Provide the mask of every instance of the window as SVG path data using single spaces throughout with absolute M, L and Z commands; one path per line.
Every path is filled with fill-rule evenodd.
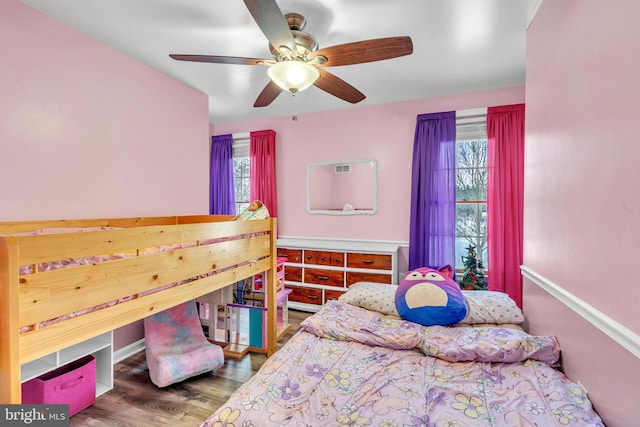
M 487 223 L 487 151 L 486 116 L 471 116 L 467 118 L 457 120 L 456 165 L 456 259 L 455 267 L 458 272 L 464 270 L 463 257 L 467 257 L 469 245 L 475 247 L 479 268 L 488 269 Z
M 234 174 L 234 183 L 235 199 L 236 213 L 238 214 L 244 211 L 250 204 L 250 168 L 249 145 L 249 139 L 241 137 L 236 138 L 234 134 L 233 152 Z

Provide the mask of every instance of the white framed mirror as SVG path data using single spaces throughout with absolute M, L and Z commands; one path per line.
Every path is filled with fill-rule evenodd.
M 376 160 L 371 158 L 357 159 L 334 160 L 308 163 L 307 168 L 307 211 L 311 214 L 340 215 L 371 215 L 377 212 L 378 173 Z

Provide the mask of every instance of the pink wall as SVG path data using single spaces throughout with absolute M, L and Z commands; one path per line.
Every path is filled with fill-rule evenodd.
M 406 102 L 301 115 L 294 121 L 289 117 L 241 122 L 215 124 L 213 128 L 215 134 L 239 133 L 263 129 L 276 130 L 277 158 L 279 230 L 280 236 L 380 240 L 407 242 L 409 233 L 410 177 L 413 140 L 417 115 L 425 113 L 467 109 L 524 102 L 524 87 L 517 87 L 491 91 L 465 94 Z M 376 215 L 334 216 L 308 214 L 306 210 L 306 165 L 310 162 L 354 158 L 373 158 L 377 160 L 379 180 L 378 195 L 379 209 Z M 316 96 L 327 96 L 320 92 Z
M 411 147 L 417 114 L 524 102 L 524 87 L 300 116 L 296 123 L 290 117 L 213 125 L 207 124 L 207 97 L 14 0 L 0 2 L 0 195 L 4 200 L 0 220 L 204 213 L 208 205 L 208 135 L 272 128 L 277 132 L 280 235 L 408 241 Z M 640 126 L 634 110 L 639 97 L 637 48 L 640 32 L 634 18 L 640 15 L 640 3 L 625 2 L 625 8 L 593 0 L 568 0 L 564 2 L 544 2 L 529 32 L 526 99 L 527 107 L 525 235 L 525 264 L 639 334 L 640 318 L 637 314 L 640 290 L 631 280 L 640 240 L 637 166 Z M 583 383 L 609 426 L 633 425 L 640 373 L 638 360 L 529 281 L 525 281 L 525 310 L 532 332 L 557 333 L 563 347 L 563 360 L 569 376 Z M 306 214 L 305 191 L 307 162 L 371 156 L 379 161 L 379 213 L 373 216 L 333 217 Z M 118 331 L 116 348 L 132 341 L 140 332 L 139 323 L 132 333 Z
M 638 311 L 640 288 L 634 281 L 636 274 L 635 260 L 640 258 L 640 229 L 638 222 L 640 207 L 638 169 L 640 124 L 636 108 L 640 96 L 638 46 L 640 31 L 636 21 L 640 13 L 640 2 L 602 2 L 595 0 L 568 0 L 563 2 L 544 1 L 528 33 L 526 97 L 525 265 L 634 332 L 640 334 L 640 317 Z M 527 279 L 524 291 L 524 309 L 533 333 L 557 333 L 564 351 L 563 361 L 568 375 L 586 386 L 595 405 L 609 427 L 637 425 L 637 402 L 640 380 L 640 361 Z
M 208 97 L 15 0 L 3 0 L 0 4 L 0 152 L 0 196 L 3 200 L 0 212 L 0 220 L 50 219 L 131 216 L 153 216 L 175 214 L 199 214 L 208 212 Z M 116 333 L 116 347 L 142 336 L 139 324 L 132 335 Z

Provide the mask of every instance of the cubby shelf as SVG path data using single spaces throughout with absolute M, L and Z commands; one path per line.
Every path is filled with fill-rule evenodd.
M 96 397 L 105 393 L 113 388 L 113 333 L 111 331 L 72 346 L 49 354 L 33 361 L 26 363 L 21 366 L 21 382 L 25 382 L 88 355 L 93 355 L 96 359 Z

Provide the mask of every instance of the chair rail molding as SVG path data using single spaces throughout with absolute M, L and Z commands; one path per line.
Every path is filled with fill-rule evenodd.
M 640 336 L 631 330 L 555 283 L 526 266 L 522 265 L 520 268 L 523 276 L 546 291 L 554 297 L 577 313 L 638 358 L 640 358 Z

